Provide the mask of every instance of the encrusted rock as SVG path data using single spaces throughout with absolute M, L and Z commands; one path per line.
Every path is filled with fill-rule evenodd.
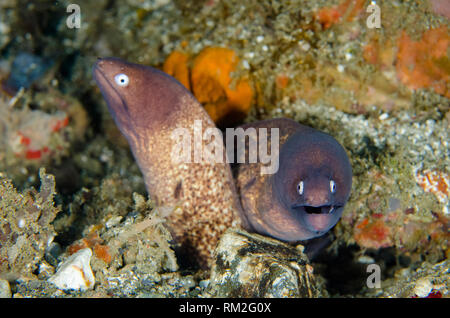
M 450 294 L 450 281 L 449 260 L 445 260 L 436 264 L 431 264 L 427 262 L 423 262 L 420 267 L 416 269 L 408 268 L 403 268 L 397 271 L 393 277 L 382 282 L 382 288 L 378 290 L 372 290 L 367 296 L 372 296 L 398 298 L 408 298 L 412 297 L 427 298 L 448 298 Z
M 92 255 L 92 250 L 89 248 L 85 248 L 70 256 L 61 266 L 55 275 L 48 280 L 60 289 L 67 290 L 79 290 L 83 291 L 94 288 L 95 278 L 90 266 L 90 259 Z
M 314 275 L 312 266 L 308 264 L 308 260 L 306 256 L 300 249 L 273 239 L 256 234 L 251 234 L 239 229 L 229 229 L 223 236 L 218 245 L 215 252 L 215 259 L 211 271 L 211 277 L 207 295 L 214 297 L 319 297 L 323 295 L 320 284 Z
M 416 281 L 414 289 L 413 289 L 416 296 L 421 297 L 421 298 L 426 297 L 429 295 L 433 288 L 433 284 L 432 284 L 431 280 L 426 277 L 422 277 Z

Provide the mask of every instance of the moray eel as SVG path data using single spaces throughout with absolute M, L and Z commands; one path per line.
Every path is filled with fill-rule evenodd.
M 117 58 L 105 58 L 98 60 L 93 69 L 93 75 L 107 103 L 108 108 L 118 127 L 127 140 L 143 176 L 147 191 L 157 205 L 173 207 L 173 211 L 168 217 L 167 222 L 176 243 L 175 249 L 184 260 L 194 259 L 204 269 L 210 265 L 211 255 L 220 235 L 229 227 L 242 225 L 241 210 L 230 168 L 226 162 L 214 164 L 206 162 L 179 163 L 173 160 L 171 151 L 177 142 L 172 137 L 172 133 L 176 128 L 187 129 L 193 134 L 195 121 L 200 122 L 203 128 L 215 127 L 214 123 L 200 104 L 178 81 L 162 72 L 153 68 L 126 62 Z
M 185 135 L 194 135 L 194 145 L 208 146 L 204 139 L 195 139 L 195 128 L 199 123 L 204 130 L 216 127 L 202 106 L 185 87 L 172 77 L 154 68 L 131 63 L 115 58 L 104 58 L 98 60 L 93 69 L 93 76 L 98 85 L 118 128 L 126 138 L 143 175 L 147 191 L 152 199 L 159 205 L 174 207 L 168 218 L 167 223 L 176 243 L 176 251 L 189 259 L 194 259 L 204 269 L 211 265 L 211 256 L 219 238 L 228 227 L 237 226 L 285 241 L 301 241 L 322 235 L 335 225 L 339 219 L 350 192 L 352 175 L 350 163 L 342 147 L 331 136 L 287 119 L 276 119 L 258 122 L 242 126 L 244 128 L 278 128 L 280 145 L 279 156 L 279 170 L 272 174 L 260 174 L 261 163 L 241 164 L 237 170 L 236 185 L 231 172 L 230 166 L 224 156 L 222 161 L 212 163 L 206 161 L 182 162 L 174 161 L 172 151 L 177 144 L 172 135 L 177 128 L 188 129 Z M 221 137 L 216 143 L 223 145 Z M 195 149 L 191 149 L 191 153 L 195 158 Z
M 267 129 L 267 144 L 271 141 L 270 130 L 278 127 L 279 135 L 279 170 L 272 174 L 260 174 L 262 162 L 239 165 L 236 184 L 240 194 L 243 209 L 246 215 L 247 221 L 254 231 L 277 238 L 284 241 L 292 242 L 303 241 L 324 235 L 328 231 L 337 223 L 341 216 L 346 202 L 349 198 L 352 181 L 352 171 L 350 162 L 344 149 L 335 139 L 327 134 L 285 118 L 279 118 L 252 123 L 242 126 L 243 130 L 254 127 L 257 132 L 263 128 Z

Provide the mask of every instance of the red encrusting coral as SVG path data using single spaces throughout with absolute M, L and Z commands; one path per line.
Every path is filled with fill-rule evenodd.
M 289 77 L 287 75 L 283 74 L 279 74 L 276 78 L 276 80 L 275 80 L 277 88 L 282 89 L 286 88 L 289 82 Z
M 52 153 L 63 149 L 62 145 L 52 145 L 52 139 L 55 134 L 59 134 L 64 127 L 68 126 L 69 122 L 68 116 L 61 111 L 51 115 L 40 111 L 33 111 L 22 117 L 22 120 L 16 132 L 10 131 L 11 135 L 9 137 L 9 145 L 13 152 L 17 158 L 24 158 L 28 160 L 38 160 Z
M 69 122 L 69 118 L 67 117 L 64 118 L 56 121 L 56 122 L 52 127 L 52 132 L 56 132 L 63 128 L 67 126 Z
M 433 193 L 440 202 L 444 203 L 447 201 L 450 194 L 450 190 L 449 186 L 450 182 L 450 175 L 444 171 L 432 170 L 426 170 L 421 172 L 417 171 L 415 176 L 416 178 L 416 182 L 423 188 L 425 192 L 429 192 Z
M 440 291 L 436 290 L 432 290 L 426 297 L 423 298 L 442 298 L 442 293 Z M 410 298 L 421 298 L 416 295 L 412 297 Z
M 375 249 L 392 246 L 393 244 L 391 229 L 390 227 L 386 225 L 384 221 L 380 219 L 377 219 L 373 221 L 369 221 L 369 219 L 365 218 L 355 226 L 355 230 L 354 237 L 356 241 L 361 247 L 370 248 L 375 248 Z
M 108 264 L 112 261 L 112 257 L 108 246 L 102 245 L 103 241 L 98 235 L 97 233 L 90 233 L 87 237 L 80 240 L 74 243 L 68 247 L 67 251 L 71 255 L 82 249 L 87 248 L 92 248 L 95 256 L 103 261 Z
M 344 0 L 339 5 L 331 7 L 324 7 L 319 10 L 315 15 L 316 19 L 320 22 L 324 29 L 327 29 L 333 25 L 340 22 L 344 16 L 345 21 L 350 21 L 362 11 L 365 1 L 363 0 Z

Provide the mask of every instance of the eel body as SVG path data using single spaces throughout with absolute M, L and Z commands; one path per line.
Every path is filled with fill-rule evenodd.
M 237 226 L 285 241 L 301 241 L 323 235 L 338 222 L 350 193 L 352 175 L 350 163 L 344 149 L 331 136 L 288 119 L 274 119 L 243 125 L 242 129 L 254 129 L 256 134 L 247 134 L 245 151 L 247 158 L 253 150 L 249 146 L 253 137 L 257 143 L 265 139 L 278 168 L 271 173 L 261 172 L 266 165 L 261 162 L 239 164 L 235 186 L 226 151 L 217 153 L 213 150 L 214 158 L 202 156 L 196 147 L 222 149 L 224 144 L 213 122 L 202 106 L 184 86 L 168 75 L 153 68 L 127 62 L 117 58 L 98 59 L 93 70 L 94 77 L 107 103 L 110 112 L 118 127 L 126 138 L 143 175 L 149 196 L 160 205 L 174 207 L 168 219 L 168 225 L 176 242 L 176 249 L 205 268 L 211 265 L 211 255 L 221 235 L 228 227 Z M 181 151 L 185 160 L 174 159 L 174 149 L 179 149 L 180 137 L 189 147 Z M 202 133 L 209 130 L 213 133 L 207 138 L 202 138 Z M 274 141 L 279 147 L 270 148 Z M 263 127 L 267 134 L 259 134 Z
M 129 63 L 116 58 L 105 58 L 97 61 L 93 71 L 95 79 L 107 103 L 109 110 L 121 132 L 126 138 L 143 175 L 147 191 L 152 199 L 159 205 L 174 208 L 167 220 L 179 253 L 186 255 L 188 259 L 195 259 L 202 268 L 208 268 L 212 252 L 220 236 L 228 227 L 241 225 L 241 210 L 228 162 L 211 163 L 206 160 L 194 160 L 194 148 L 190 151 L 192 162 L 179 162 L 174 160 L 172 151 L 178 142 L 172 135 L 178 128 L 194 137 L 194 128 L 201 126 L 203 130 L 215 127 L 214 123 L 200 104 L 179 82 L 162 72 L 150 67 Z M 201 146 L 205 146 L 206 141 L 200 139 Z

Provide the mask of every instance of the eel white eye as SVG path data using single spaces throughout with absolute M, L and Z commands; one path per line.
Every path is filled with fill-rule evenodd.
M 122 73 L 121 74 L 117 74 L 114 78 L 116 84 L 122 87 L 124 87 L 128 86 L 129 83 L 129 79 L 127 75 Z
M 304 186 L 304 182 L 302 181 L 300 181 L 297 186 L 297 190 L 299 195 L 303 195 Z
M 330 189 L 331 193 L 335 193 L 336 189 L 336 185 L 334 180 L 330 180 Z

